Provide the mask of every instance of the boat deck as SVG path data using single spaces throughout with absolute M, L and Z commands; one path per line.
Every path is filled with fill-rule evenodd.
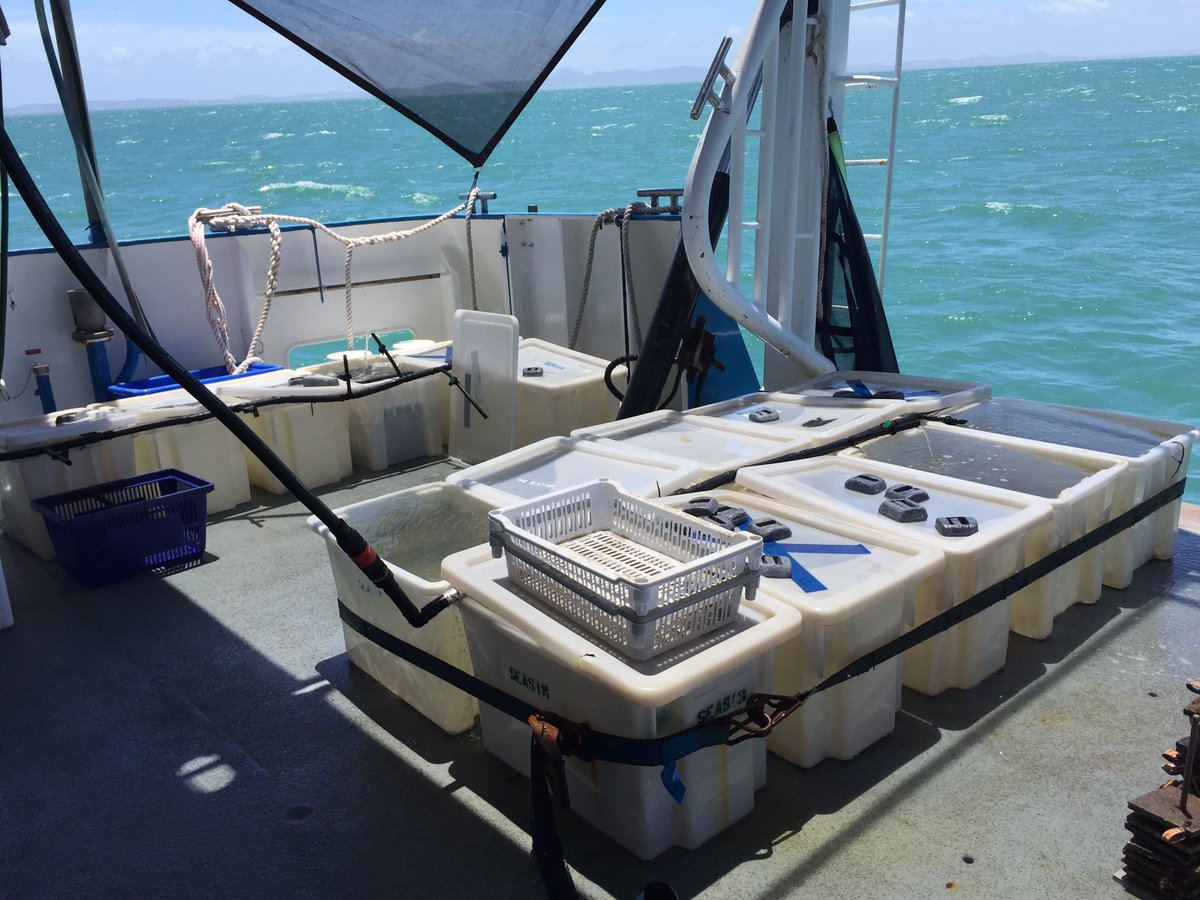
M 7 540 L 0 547 L 17 625 L 0 633 L 0 892 L 4 898 L 91 897 L 346 896 L 536 897 L 544 895 L 528 850 L 528 782 L 483 750 L 477 732 L 450 738 L 347 663 L 324 546 L 303 524 L 308 513 L 296 502 L 255 492 L 256 504 L 211 518 L 205 563 L 166 577 L 144 575 L 104 590 L 83 590 L 55 563 L 45 563 Z M 561 833 L 582 895 L 633 898 L 647 881 L 668 881 L 682 897 L 932 897 L 1124 897 L 1111 878 L 1120 865 L 1127 802 L 1164 782 L 1159 753 L 1184 734 L 1185 681 L 1200 673 L 1200 516 L 1190 506 L 1173 562 L 1149 562 L 1126 591 L 1105 590 L 1098 604 L 1068 609 L 1044 642 L 1011 636 L 1007 667 L 974 690 L 928 698 L 906 691 L 895 732 L 854 759 L 802 770 L 772 756 L 754 813 L 696 851 L 675 850 L 643 863 L 577 817 L 560 816 Z M 404 471 L 351 479 L 318 492 L 333 507 L 445 476 L 448 464 L 433 460 Z

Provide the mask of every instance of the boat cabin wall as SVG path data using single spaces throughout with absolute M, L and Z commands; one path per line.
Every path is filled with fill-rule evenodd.
M 574 326 L 585 273 L 593 216 L 525 215 L 474 217 L 471 228 L 477 300 L 481 310 L 516 314 L 523 335 L 566 345 Z M 472 308 L 465 222 L 458 218 L 405 240 L 360 247 L 352 255 L 354 334 L 411 329 L 417 337 L 448 340 L 454 310 Z M 10 260 L 9 311 L 3 375 L 10 399 L 0 403 L 0 419 L 10 421 L 42 413 L 29 370 L 36 363 L 49 363 L 55 399 L 62 410 L 94 401 L 86 351 L 70 337 L 75 328 L 66 292 L 80 286 L 55 253 L 46 250 L 15 253 Z M 300 344 L 345 338 L 344 247 L 327 236 L 302 228 L 284 230 L 276 296 L 263 337 L 263 360 L 285 366 L 290 350 Z M 183 237 L 130 243 L 122 247 L 130 277 L 159 340 L 176 359 L 190 369 L 218 365 L 222 359 L 205 314 L 204 294 L 191 241 Z M 269 261 L 270 235 L 264 233 L 210 234 L 207 244 L 218 292 L 226 308 L 234 356 L 243 357 L 261 311 Z M 578 342 L 579 350 L 607 359 L 636 351 L 633 327 L 624 310 L 619 230 L 606 225 L 597 236 L 589 294 Z M 641 328 L 647 329 L 679 237 L 678 219 L 637 219 L 631 224 L 630 263 Z M 108 251 L 89 247 L 82 254 L 119 299 L 124 296 Z M 333 227 L 351 238 L 412 228 L 423 220 L 395 220 Z M 119 333 L 106 347 L 114 379 L 125 361 L 125 341 Z M 144 358 L 132 378 L 157 375 L 160 371 Z

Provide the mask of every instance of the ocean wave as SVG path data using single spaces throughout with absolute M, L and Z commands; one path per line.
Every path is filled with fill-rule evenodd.
M 985 204 L 985 208 L 992 212 L 998 212 L 1007 215 L 1012 212 L 1014 206 L 1010 203 L 995 201 L 990 201 Z
M 140 139 L 127 138 L 116 142 L 116 146 L 122 146 L 135 145 L 141 143 Z
M 305 135 L 306 137 L 318 135 L 323 135 L 328 136 L 337 134 L 337 132 L 332 130 L 323 129 L 315 131 L 307 132 Z
M 982 115 L 975 117 L 978 121 L 993 122 L 1004 122 L 1009 121 L 1009 116 L 1005 114 L 988 114 L 986 115 Z
M 423 192 L 416 192 L 410 196 L 411 201 L 419 206 L 430 207 L 438 203 L 438 198 L 436 195 Z
M 270 132 L 260 136 L 260 140 L 274 140 L 287 137 L 295 137 L 294 133 Z
M 258 193 L 286 190 L 332 193 L 341 194 L 347 197 L 369 198 L 374 196 L 374 191 L 369 188 L 355 185 L 343 184 L 329 184 L 307 180 L 292 182 L 277 182 L 263 185 L 258 188 Z
M 983 99 L 983 95 L 974 95 L 970 96 L 951 98 L 946 102 L 957 105 L 967 105 L 977 103 Z

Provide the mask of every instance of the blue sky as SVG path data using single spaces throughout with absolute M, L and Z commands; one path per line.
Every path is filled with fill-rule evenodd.
M 280 96 L 352 89 L 343 81 L 225 0 L 77 0 L 72 4 L 90 100 L 126 100 L 139 98 L 226 99 L 244 95 Z M 1179 52 L 1200 53 L 1200 0 L 909 0 L 905 58 L 910 61 L 957 60 L 981 56 L 1010 57 L 1039 51 L 1057 56 L 1132 56 Z M 722 34 L 739 35 L 753 4 L 713 0 L 610 0 L 561 65 L 587 72 L 707 64 Z M 11 106 L 54 101 L 31 1 L 4 4 L 12 35 L 0 54 L 4 69 L 5 103 Z M 855 13 L 850 50 L 850 65 L 865 66 L 890 61 L 896 10 L 884 9 Z

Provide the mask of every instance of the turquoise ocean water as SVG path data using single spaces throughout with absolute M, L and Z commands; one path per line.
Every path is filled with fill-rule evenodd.
M 1195 262 L 1200 236 L 1200 56 L 913 71 L 904 76 L 884 302 L 904 371 L 988 381 L 996 394 L 1118 410 L 1181 422 L 1200 423 L 1200 266 Z M 93 121 L 104 186 L 120 238 L 183 234 L 192 209 L 236 201 L 329 222 L 439 211 L 455 205 L 473 174 L 465 163 L 399 115 L 372 100 L 347 100 L 97 112 Z M 492 210 L 589 212 L 629 203 L 638 188 L 682 186 L 700 127 L 688 118 L 694 85 L 549 91 L 536 98 L 485 167 L 480 185 L 500 195 Z M 71 234 L 85 240 L 78 177 L 60 116 L 10 114 L 6 125 Z M 864 91 L 850 94 L 842 126 L 849 156 L 884 156 L 890 92 Z M 878 230 L 884 177 L 878 169 L 851 169 L 851 190 L 866 232 Z M 13 247 L 45 246 L 45 241 L 21 208 L 11 223 Z M 1200 502 L 1200 485 L 1193 484 L 1188 497 Z

